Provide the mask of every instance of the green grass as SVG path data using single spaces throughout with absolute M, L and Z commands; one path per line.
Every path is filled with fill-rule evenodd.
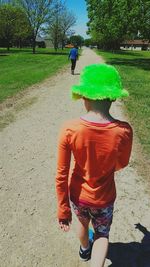
M 11 49 L 9 53 L 4 49 L 0 49 L 0 102 L 3 102 L 6 98 L 11 97 L 30 86 L 36 83 L 40 82 L 46 78 L 56 73 L 61 68 L 66 65 L 69 61 L 67 56 L 69 51 L 68 49 L 61 50 L 61 49 L 56 52 L 52 49 L 44 49 L 36 49 L 36 54 L 32 54 L 32 49 Z
M 119 71 L 121 75 L 124 87 L 129 91 L 130 97 L 124 100 L 125 105 L 129 114 L 132 123 L 144 150 L 150 156 L 150 51 L 120 51 L 115 53 L 100 51 L 97 52 L 104 57 L 107 63 L 115 66 Z

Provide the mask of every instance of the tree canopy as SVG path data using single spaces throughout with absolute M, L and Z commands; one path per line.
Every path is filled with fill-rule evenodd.
M 150 43 L 150 1 L 146 0 L 140 0 L 139 3 L 139 11 L 140 15 L 139 20 L 139 28 L 140 36 L 145 39 L 148 39 Z
M 56 51 L 58 47 L 61 43 L 62 48 L 62 50 L 65 45 L 65 41 L 67 40 L 67 36 L 69 35 L 69 31 L 72 26 L 76 23 L 76 19 L 73 13 L 68 10 L 64 2 L 60 0 L 56 0 L 53 6 L 52 12 L 51 15 L 51 20 L 49 21 L 48 34 L 50 37 L 54 46 L 54 47 Z
M 70 37 L 70 43 L 71 43 L 77 46 L 81 47 L 84 43 L 84 38 L 82 36 L 78 35 L 74 35 Z
M 32 30 L 32 39 L 33 49 L 33 53 L 35 53 L 36 39 L 38 33 L 39 33 L 41 26 L 49 22 L 48 21 L 50 16 L 50 12 L 52 4 L 52 0 L 18 0 L 17 2 L 23 9 L 26 14 L 27 17 L 30 24 L 30 26 Z
M 145 38 L 149 38 L 150 24 L 150 0 L 131 0 L 133 1 L 127 0 L 86 0 L 89 20 L 88 25 L 88 32 L 95 41 L 97 41 L 98 45 L 104 48 L 109 49 L 118 49 L 120 46 L 120 44 L 124 39 L 136 36 L 140 30 L 141 37 Z
M 14 41 L 18 39 L 21 40 L 28 36 L 30 33 L 31 29 L 26 16 L 22 9 L 18 7 L 6 4 L 0 6 L 0 35 L 1 39 L 3 38 L 6 43 L 8 51 L 10 47 L 12 41 Z
M 40 37 L 40 35 L 45 35 L 45 32 L 48 36 L 46 37 L 50 38 L 56 50 L 60 44 L 64 47 L 67 39 L 71 32 L 71 28 L 76 22 L 76 18 L 73 13 L 69 11 L 66 5 L 64 0 L 0 0 L 0 42 L 2 45 L 7 43 L 8 50 L 11 44 L 12 45 L 20 43 L 21 48 L 21 41 L 25 38 L 27 38 L 23 41 L 31 46 L 32 43 L 33 53 L 35 53 L 36 39 Z

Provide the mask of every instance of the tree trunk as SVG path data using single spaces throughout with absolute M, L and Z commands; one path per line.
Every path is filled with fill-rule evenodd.
M 22 49 L 22 41 L 20 37 L 19 42 L 19 48 Z
M 36 42 L 36 37 L 35 36 L 33 37 L 32 48 L 33 54 L 35 54 Z
M 62 45 L 62 51 L 64 48 L 64 40 L 62 38 L 61 47 Z
M 10 42 L 11 41 L 7 40 L 7 50 L 9 53 L 10 49 Z
M 55 36 L 54 47 L 54 48 L 57 53 L 58 45 L 57 36 L 56 38 Z

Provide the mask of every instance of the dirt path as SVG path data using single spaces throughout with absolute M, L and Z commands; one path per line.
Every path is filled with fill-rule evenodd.
M 17 116 L 16 121 L 12 123 L 0 133 L 1 156 L 0 171 L 1 176 L 0 181 L 0 208 L 1 212 L 0 229 L 0 267 L 57 267 L 72 267 L 89 266 L 89 263 L 80 263 L 78 256 L 79 243 L 75 233 L 76 220 L 74 217 L 72 228 L 70 232 L 66 234 L 61 233 L 57 226 L 56 217 L 56 203 L 54 182 L 56 166 L 56 146 L 58 130 L 65 119 L 79 116 L 83 112 L 81 101 L 73 102 L 70 100 L 69 91 L 71 85 L 77 83 L 79 79 L 79 75 L 71 76 L 69 68 L 57 74 L 54 78 L 47 80 L 27 95 L 29 99 L 36 98 L 37 100 L 34 104 L 19 112 Z M 150 205 L 149 198 L 145 191 L 145 187 L 140 176 L 138 176 L 135 166 L 136 158 L 133 151 L 131 162 L 129 167 L 117 174 L 116 180 L 117 184 L 118 195 L 116 203 L 113 223 L 110 236 L 110 254 L 105 266 L 124 267 L 137 267 L 136 261 L 140 251 L 145 249 L 145 239 L 141 242 L 143 236 L 147 239 L 149 233 L 145 231 L 145 237 L 140 230 L 136 229 L 134 224 L 140 223 L 150 231 L 150 222 L 149 211 Z M 76 75 L 85 65 L 103 61 L 91 50 L 85 49 L 77 64 Z M 117 117 L 124 119 L 121 103 L 116 103 L 113 108 L 113 114 Z M 143 267 L 150 266 L 150 262 L 149 265 L 139 265 Z M 143 255 L 139 260 L 143 261 Z

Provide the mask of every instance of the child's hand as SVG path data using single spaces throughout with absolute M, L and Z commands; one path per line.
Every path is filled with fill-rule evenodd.
M 70 222 L 67 220 L 61 220 L 63 221 L 59 221 L 60 228 L 65 232 L 68 232 L 70 229 Z

